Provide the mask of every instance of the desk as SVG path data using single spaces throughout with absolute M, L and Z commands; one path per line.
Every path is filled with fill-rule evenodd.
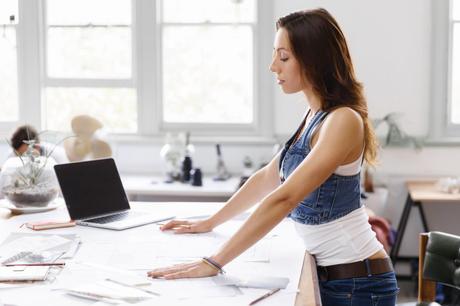
M 409 181 L 406 183 L 408 191 L 408 195 L 406 201 L 397 230 L 397 236 L 393 247 L 390 253 L 390 256 L 393 262 L 393 265 L 396 265 L 397 261 L 400 260 L 416 259 L 416 257 L 403 257 L 399 256 L 399 251 L 403 238 L 409 217 L 413 207 L 418 208 L 424 231 L 429 233 L 429 229 L 422 204 L 422 202 L 429 202 L 436 203 L 449 202 L 460 203 L 460 194 L 454 194 L 444 193 L 436 189 L 436 180 L 426 180 L 424 181 Z
M 225 181 L 215 181 L 210 177 L 205 176 L 203 180 L 203 186 L 193 186 L 189 184 L 185 184 L 180 182 L 164 183 L 164 177 L 159 176 L 137 175 L 121 175 L 123 185 L 128 196 L 133 201 L 175 202 L 223 202 L 229 199 L 237 189 L 240 181 L 240 177 L 234 176 Z
M 244 267 L 245 271 L 259 275 L 268 275 L 290 277 L 290 282 L 287 289 L 280 292 L 263 301 L 259 305 L 282 305 L 313 306 L 320 305 L 320 301 L 316 273 L 311 256 L 305 253 L 301 240 L 297 237 L 291 221 L 286 219 L 272 231 L 271 246 L 270 263 L 254 262 L 243 262 L 237 259 L 229 264 L 226 268 L 228 275 L 239 275 L 237 269 Z M 48 230 L 42 233 L 76 233 L 80 235 L 83 242 L 75 260 L 83 260 L 88 252 L 88 246 L 103 243 L 105 248 L 117 243 L 141 242 L 148 246 L 147 241 L 143 241 L 144 237 L 149 237 L 153 235 L 167 235 L 167 233 L 160 233 L 157 225 L 152 224 L 119 232 L 101 229 L 79 226 L 71 228 Z M 51 291 L 53 283 L 49 284 L 13 289 L 0 289 L 0 296 L 3 302 L 24 306 L 35 305 L 89 305 L 88 301 L 68 296 L 58 291 Z M 145 202 L 132 203 L 133 210 L 153 212 L 161 210 L 167 210 L 174 214 L 184 216 L 208 214 L 217 210 L 223 203 L 193 203 L 159 203 L 155 205 Z M 7 214 L 0 214 L 0 241 L 4 240 L 10 232 L 15 231 L 32 232 L 25 228 L 18 228 L 22 223 L 33 220 L 41 220 L 61 218 L 67 218 L 66 208 L 62 206 L 56 210 L 37 214 L 11 216 Z M 178 300 L 167 301 L 167 305 L 244 305 L 267 291 L 258 289 L 242 289 L 244 294 L 233 297 L 217 298 Z M 233 233 L 244 220 L 232 220 L 214 229 L 217 234 L 230 229 Z M 105 259 L 104 254 L 94 254 L 93 262 Z M 133 251 L 131 260 L 136 258 L 137 254 Z M 170 235 L 172 240 L 180 235 Z M 186 235 L 192 240 L 194 235 Z M 55 280 L 59 281 L 59 274 Z M 151 304 L 156 304 L 153 299 Z

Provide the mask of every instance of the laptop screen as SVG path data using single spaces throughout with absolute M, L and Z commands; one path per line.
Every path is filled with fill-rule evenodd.
M 54 165 L 54 167 L 71 219 L 78 220 L 119 211 L 129 209 L 129 203 L 113 158 L 95 160 Z

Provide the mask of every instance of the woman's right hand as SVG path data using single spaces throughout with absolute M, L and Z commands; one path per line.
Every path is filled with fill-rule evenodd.
M 160 229 L 162 231 L 169 230 L 173 230 L 175 234 L 190 233 L 203 233 L 212 231 L 213 227 L 208 218 L 203 220 L 192 221 L 186 220 L 172 220 L 161 226 Z

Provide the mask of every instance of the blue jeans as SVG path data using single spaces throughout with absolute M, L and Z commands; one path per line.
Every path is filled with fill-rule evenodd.
M 319 281 L 322 304 L 324 306 L 394 306 L 396 303 L 396 298 L 399 291 L 394 271 L 381 274 L 373 275 L 369 277 L 352 278 L 348 279 L 325 281 Z

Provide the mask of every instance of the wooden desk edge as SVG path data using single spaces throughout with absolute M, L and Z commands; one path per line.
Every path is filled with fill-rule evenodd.
M 410 180 L 406 181 L 406 186 L 411 197 L 413 201 L 422 202 L 460 202 L 460 194 L 443 192 L 438 190 L 437 185 L 437 180 L 427 180 Z
M 296 296 L 295 302 L 294 306 L 321 306 L 321 301 L 319 289 L 319 285 L 316 268 L 316 264 L 314 258 L 307 252 L 305 252 L 302 267 L 298 288 L 299 291 Z
M 438 180 L 434 179 L 410 179 L 406 181 L 405 180 L 405 184 L 408 189 L 416 187 L 424 186 L 429 185 L 434 185 L 436 184 Z

